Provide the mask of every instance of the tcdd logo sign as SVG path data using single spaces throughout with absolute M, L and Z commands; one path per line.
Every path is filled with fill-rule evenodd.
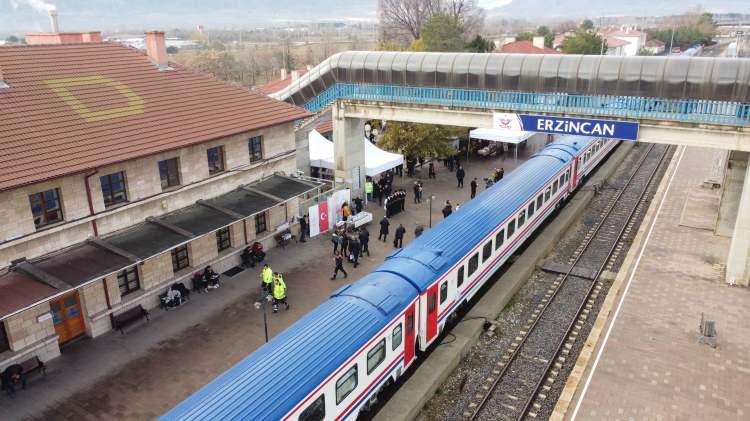
M 546 116 L 505 113 L 494 113 L 493 118 L 493 126 L 500 129 L 511 130 L 517 130 L 558 134 L 566 134 L 618 139 L 629 140 L 637 140 L 639 127 L 639 123 L 635 122 L 588 119 Z

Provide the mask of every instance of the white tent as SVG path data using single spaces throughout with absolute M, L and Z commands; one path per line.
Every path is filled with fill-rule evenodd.
M 470 139 L 476 139 L 485 140 L 516 145 L 514 149 L 514 160 L 517 161 L 518 147 L 517 145 L 533 136 L 535 132 L 519 131 L 515 131 L 503 129 L 487 128 L 478 128 L 470 131 Z
M 366 176 L 375 176 L 390 169 L 403 164 L 404 160 L 403 155 L 385 151 L 379 148 L 363 137 L 365 156 Z M 331 169 L 335 169 L 334 148 L 334 144 L 314 130 L 312 130 L 308 137 L 310 157 L 310 166 Z
M 513 144 L 518 144 L 526 140 L 534 135 L 534 132 L 520 131 L 511 131 L 502 129 L 484 128 L 478 128 L 470 131 L 470 138 Z

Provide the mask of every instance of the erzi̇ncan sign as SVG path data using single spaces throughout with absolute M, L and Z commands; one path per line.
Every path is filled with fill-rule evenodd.
M 639 128 L 639 123 L 626 121 L 606 120 L 575 118 L 507 113 L 493 113 L 493 128 L 520 131 L 525 131 L 588 136 L 627 140 L 637 140 Z

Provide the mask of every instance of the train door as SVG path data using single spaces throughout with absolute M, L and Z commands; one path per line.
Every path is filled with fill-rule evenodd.
M 405 319 L 404 352 L 405 360 L 404 365 L 408 366 L 414 358 L 415 352 L 415 308 L 416 304 L 412 304 L 405 312 Z
M 438 287 L 437 283 L 428 289 L 427 294 L 427 319 L 426 317 L 427 325 L 426 334 L 427 336 L 425 344 L 430 343 L 435 338 L 437 334 L 438 312 L 437 299 Z
M 575 157 L 577 158 L 573 161 L 572 170 L 572 181 L 571 190 L 575 189 L 578 183 L 578 173 L 579 161 L 579 157 Z

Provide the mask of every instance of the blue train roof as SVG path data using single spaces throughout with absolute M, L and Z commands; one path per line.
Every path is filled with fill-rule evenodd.
M 245 358 L 167 413 L 160 419 L 173 420 L 244 419 L 249 420 L 278 420 L 291 410 L 378 332 L 391 320 L 390 314 L 384 314 L 381 307 L 376 307 L 357 295 L 365 296 L 382 306 L 382 294 L 377 294 L 372 290 L 365 290 L 369 284 L 365 283 L 363 287 L 351 288 L 351 295 L 340 294 L 325 302 L 253 353 Z M 380 281 L 389 291 L 398 292 L 389 281 Z M 407 299 L 408 290 L 402 288 L 403 299 Z M 416 289 L 411 290 L 412 297 L 416 297 Z M 294 378 L 288 378 L 294 372 Z
M 495 228 L 499 222 L 506 219 L 570 161 L 579 150 L 590 143 L 594 139 L 586 137 L 569 136 L 552 143 L 514 170 L 499 182 L 479 194 L 480 200 L 473 200 L 468 202 L 432 229 L 427 231 L 401 251 L 393 254 L 376 271 L 386 270 L 399 273 L 408 279 L 422 292 L 457 261 L 466 254 Z M 415 265 L 415 261 L 423 263 L 422 267 Z
M 392 319 L 410 303 L 417 295 L 417 288 L 404 281 L 403 277 L 395 273 L 381 272 L 372 272 L 353 284 L 344 286 L 332 294 L 332 297 L 354 297 L 367 302 L 381 311 L 388 320 Z

